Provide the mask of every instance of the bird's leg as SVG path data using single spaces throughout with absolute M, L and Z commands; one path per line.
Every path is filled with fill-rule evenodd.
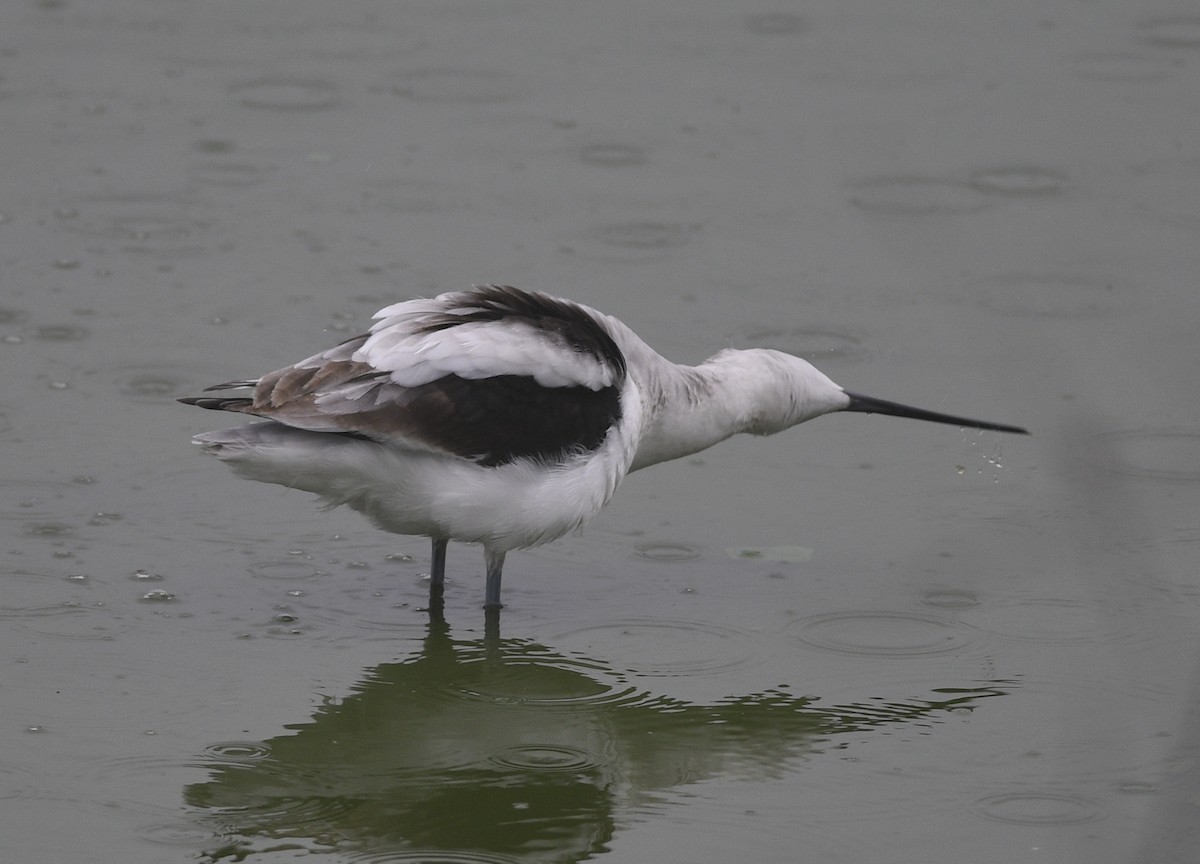
M 485 547 L 486 577 L 485 600 L 484 609 L 501 609 L 500 595 L 502 570 L 505 556 L 505 550 L 497 550 Z
M 441 600 L 444 591 L 445 569 L 448 539 L 432 538 L 432 547 L 430 595 L 431 603 L 435 598 Z

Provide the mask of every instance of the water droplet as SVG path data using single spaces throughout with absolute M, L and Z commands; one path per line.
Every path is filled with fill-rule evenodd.
M 39 724 L 31 725 L 26 727 L 25 731 L 29 733 L 38 734 L 43 733 L 47 730 L 45 727 Z
M 90 577 L 85 574 L 70 574 L 65 578 L 69 581 L 77 583 L 86 583 Z
M 734 547 L 726 549 L 726 553 L 734 558 L 760 559 L 780 563 L 803 563 L 812 559 L 813 549 L 797 545 L 782 545 L 763 548 Z
M 153 603 L 162 603 L 174 601 L 177 597 L 168 591 L 160 589 L 156 589 L 145 593 L 140 598 L 141 601 Z
M 162 581 L 164 577 L 158 574 L 151 574 L 141 569 L 137 569 L 130 577 L 132 580 L 143 582 L 153 582 Z

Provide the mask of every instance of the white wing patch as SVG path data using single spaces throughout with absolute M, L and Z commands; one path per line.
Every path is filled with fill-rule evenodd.
M 465 323 L 429 332 L 426 328 L 434 318 L 442 319 L 457 312 L 436 299 L 403 302 L 381 310 L 366 342 L 350 358 L 390 374 L 391 382 L 404 387 L 418 387 L 450 374 L 472 380 L 508 375 L 530 377 L 543 387 L 583 386 L 595 392 L 615 384 L 619 373 L 587 352 L 577 350 L 556 333 L 518 319 Z

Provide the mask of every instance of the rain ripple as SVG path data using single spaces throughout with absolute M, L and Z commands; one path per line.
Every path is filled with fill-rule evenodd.
M 588 656 L 602 656 L 632 674 L 643 677 L 672 677 L 714 674 L 750 665 L 757 658 L 754 642 L 746 632 L 701 621 L 633 618 L 602 623 L 588 623 L 561 631 L 550 639 L 563 650 Z
M 443 849 L 423 850 L 384 850 L 348 855 L 344 861 L 365 864 L 517 864 L 524 859 L 476 850 L 447 850 Z
M 972 641 L 971 633 L 955 621 L 928 614 L 867 610 L 814 615 L 794 622 L 786 628 L 794 637 L 807 646 L 843 655 L 903 658 L 921 657 L 960 650 Z
M 315 111 L 331 107 L 337 103 L 337 90 L 333 84 L 324 80 L 275 77 L 240 82 L 231 86 L 228 91 L 243 106 L 248 108 L 281 111 Z
M 1115 473 L 1152 480 L 1186 483 L 1200 482 L 1200 433 L 1193 430 L 1168 428 L 1123 430 L 1103 434 L 1097 437 L 1088 448 L 1087 457 L 1090 462 Z
M 977 799 L 969 806 L 972 812 L 989 820 L 1024 826 L 1047 826 L 1077 824 L 1091 821 L 1099 817 L 1097 803 L 1091 799 L 1071 792 L 1031 790 L 992 794 Z
M 1034 597 L 1003 603 L 994 603 L 964 611 L 964 620 L 982 630 L 1023 640 L 1052 643 L 1066 643 L 1082 641 L 1114 642 L 1135 638 L 1150 638 L 1150 634 L 1140 631 L 1124 616 L 1099 608 L 1093 603 L 1073 599 L 1049 597 Z

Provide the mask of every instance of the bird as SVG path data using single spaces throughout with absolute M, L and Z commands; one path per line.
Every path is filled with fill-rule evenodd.
M 505 285 L 484 285 L 390 305 L 377 312 L 368 331 L 261 377 L 229 381 L 178 401 L 203 408 L 252 415 L 264 421 L 197 435 L 192 440 L 244 477 L 316 493 L 326 506 L 348 505 L 388 532 L 432 539 L 430 597 L 441 603 L 449 541 L 481 543 L 485 560 L 485 609 L 499 610 L 504 561 L 508 551 L 538 546 L 574 531 L 606 505 L 628 473 L 702 451 L 736 434 L 771 435 L 829 413 L 874 413 L 1014 434 L 1029 434 L 1025 428 L 930 411 L 845 390 L 802 358 L 771 349 L 722 350 L 696 366 L 678 365 L 661 356 L 619 319 L 571 300 Z

